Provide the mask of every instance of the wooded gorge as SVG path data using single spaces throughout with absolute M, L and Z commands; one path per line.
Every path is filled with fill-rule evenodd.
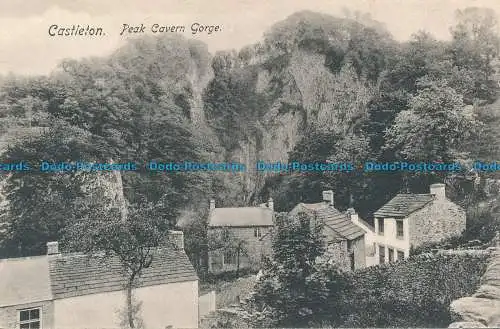
M 213 197 L 220 206 L 256 205 L 272 196 L 278 211 L 288 210 L 298 202 L 316 201 L 322 189 L 334 189 L 338 208 L 354 207 L 365 218 L 400 191 L 427 192 L 429 183 L 446 180 L 456 200 L 469 207 L 486 198 L 484 178 L 478 187 L 464 172 L 452 176 L 439 173 L 332 173 L 272 175 L 251 170 L 257 161 L 391 161 L 458 161 L 468 168 L 473 160 L 498 161 L 499 75 L 497 22 L 495 12 L 480 8 L 468 8 L 458 13 L 450 41 L 439 41 L 426 32 L 418 32 L 407 42 L 399 43 L 376 21 L 337 17 L 307 11 L 299 12 L 276 24 L 265 34 L 261 42 L 241 49 L 210 54 L 205 44 L 178 36 L 134 39 L 108 57 L 64 61 L 50 76 L 36 77 L 5 76 L 1 79 L 0 106 L 2 145 L 10 145 L 2 154 L 2 162 L 28 161 L 34 168 L 42 159 L 49 161 L 143 162 L 152 161 L 237 161 L 247 165 L 247 173 L 202 172 L 178 173 L 125 172 L 122 176 L 124 197 L 129 204 L 149 203 L 155 206 L 151 212 L 169 228 L 180 223 L 190 227 L 193 241 L 202 228 L 208 200 Z M 16 172 L 2 177 L 6 203 L 0 218 L 1 258 L 43 253 L 47 241 L 63 239 L 69 226 L 83 218 L 106 198 L 89 198 L 89 185 L 96 196 L 116 189 L 118 185 L 104 174 L 87 173 L 53 174 Z M 186 248 L 196 248 L 188 238 Z M 111 183 L 101 185 L 100 176 Z M 465 196 L 475 191 L 471 200 Z

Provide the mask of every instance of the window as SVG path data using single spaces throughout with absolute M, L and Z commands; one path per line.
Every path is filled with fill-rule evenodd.
M 351 252 L 353 249 L 353 244 L 351 240 L 348 240 L 347 243 L 347 248 L 348 252 Z
M 227 251 L 229 252 L 225 252 L 223 256 L 224 257 L 224 261 L 223 261 L 225 265 L 229 265 L 237 263 L 235 261 L 235 255 L 231 252 Z
M 401 220 L 397 220 L 396 223 L 396 234 L 397 238 L 403 238 L 404 236 L 404 230 L 403 221 Z
M 403 251 L 397 251 L 397 259 L 399 260 L 403 260 L 405 257 L 405 255 Z
M 31 309 L 23 310 L 19 311 L 19 317 L 20 329 L 37 329 L 41 328 L 41 319 L 40 315 L 41 311 L 40 308 L 35 308 Z
M 379 218 L 378 221 L 378 232 L 380 235 L 384 235 L 384 218 Z
M 379 246 L 379 263 L 381 264 L 385 263 L 385 246 Z
M 254 228 L 254 235 L 255 237 L 259 237 L 260 239 L 261 235 L 261 232 L 259 227 L 255 227 L 257 228 Z
M 389 248 L 388 251 L 388 258 L 389 262 L 394 262 L 394 250 L 391 248 Z

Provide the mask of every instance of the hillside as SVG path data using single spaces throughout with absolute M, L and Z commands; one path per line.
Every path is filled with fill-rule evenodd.
M 389 37 L 352 21 L 310 12 L 299 12 L 273 26 L 265 35 L 261 43 L 244 48 L 238 53 L 220 53 L 215 55 L 214 63 L 215 77 L 209 84 L 205 92 L 204 112 L 209 126 L 215 131 L 227 151 L 226 158 L 253 165 L 257 160 L 269 161 L 287 161 L 291 152 L 310 127 L 342 133 L 348 133 L 355 122 L 367 116 L 367 105 L 377 91 L 378 76 L 387 66 L 390 54 L 390 47 L 395 45 Z M 257 202 L 255 193 L 263 186 L 265 175 L 249 172 L 250 177 L 245 181 L 248 201 Z
M 133 39 L 108 57 L 63 61 L 51 75 L 42 77 L 3 77 L 0 95 L 1 142 L 12 147 L 2 154 L 3 162 L 26 159 L 34 164 L 41 159 L 60 161 L 143 162 L 150 161 L 237 161 L 245 164 L 249 171 L 236 173 L 206 172 L 154 175 L 144 171 L 123 174 L 123 191 L 130 204 L 145 200 L 158 205 L 161 217 L 172 226 L 182 217 L 183 223 L 203 218 L 209 199 L 214 198 L 219 206 L 256 205 L 273 196 L 276 211 L 287 211 L 299 202 L 317 202 L 322 189 L 335 189 L 335 204 L 341 210 L 352 206 L 365 218 L 397 193 L 403 191 L 426 193 L 430 183 L 450 178 L 441 172 L 374 174 L 360 172 L 340 173 L 275 174 L 256 172 L 254 166 L 257 161 L 347 162 L 384 161 L 470 162 L 472 158 L 491 159 L 496 135 L 497 110 L 485 111 L 497 107 L 498 77 L 493 74 L 493 62 L 483 59 L 496 57 L 489 40 L 497 40 L 493 27 L 484 25 L 480 38 L 466 31 L 472 20 L 463 19 L 452 29 L 453 41 L 439 41 L 427 33 L 416 33 L 409 42 L 399 43 L 377 22 L 361 22 L 302 10 L 275 24 L 263 36 L 261 42 L 242 48 L 210 54 L 206 44 L 177 35 Z M 69 220 L 80 217 L 76 200 L 86 195 L 77 179 L 70 182 L 75 193 L 65 193 L 68 182 L 58 176 L 23 175 L 15 173 L 4 188 L 12 206 L 10 218 L 21 221 L 12 228 L 10 240 L 29 238 L 23 253 L 31 254 L 43 249 L 43 240 L 58 238 Z M 475 188 L 469 179 L 455 179 L 449 196 L 460 201 Z M 38 138 L 25 138 L 23 131 L 36 131 Z M 39 196 L 38 204 L 26 205 L 28 197 Z M 58 218 L 54 226 L 46 226 Z

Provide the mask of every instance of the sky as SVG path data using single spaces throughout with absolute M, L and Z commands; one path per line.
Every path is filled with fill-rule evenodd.
M 449 27 L 454 24 L 454 15 L 456 10 L 468 7 L 490 7 L 500 14 L 500 0 L 351 0 L 347 1 L 331 0 L 135 0 L 33 0 L 26 1 L 12 0 L 0 0 L 0 74 L 11 72 L 19 74 L 47 74 L 64 58 L 79 58 L 91 56 L 105 56 L 123 44 L 127 38 L 137 36 L 137 34 L 128 34 L 120 35 L 124 23 L 132 26 L 144 24 L 146 34 L 151 34 L 150 28 L 152 24 L 186 26 L 185 36 L 206 42 L 211 52 L 233 48 L 237 49 L 260 40 L 264 32 L 277 22 L 300 10 L 311 10 L 344 18 L 344 8 L 371 14 L 372 19 L 383 22 L 396 39 L 401 41 L 406 40 L 414 33 L 420 30 L 426 30 L 439 39 L 449 39 Z M 51 37 L 48 33 L 49 26 L 54 24 L 66 27 L 74 25 L 101 27 L 106 35 L 99 37 Z M 191 35 L 190 26 L 197 22 L 203 25 L 219 25 L 221 30 L 210 35 L 204 34 Z

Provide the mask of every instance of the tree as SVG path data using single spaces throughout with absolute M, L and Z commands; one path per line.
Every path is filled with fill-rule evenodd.
M 473 82 L 471 89 L 471 97 L 481 100 L 493 101 L 496 97 L 496 92 L 498 88 L 495 82 L 492 78 L 493 73 L 492 61 L 498 57 L 500 46 L 500 41 L 498 33 L 498 19 L 496 14 L 492 9 L 486 8 L 470 7 L 463 10 L 457 10 L 456 16 L 457 25 L 451 29 L 453 39 L 449 51 L 456 66 L 470 72 Z
M 434 81 L 430 79 L 421 79 L 419 85 L 419 90 L 416 95 L 410 98 L 408 109 L 399 113 L 394 123 L 386 132 L 386 138 L 387 142 L 385 148 L 394 152 L 396 159 L 412 162 L 441 162 L 446 163 L 465 160 L 468 156 L 470 149 L 469 141 L 472 141 L 479 128 L 479 124 L 470 109 L 464 105 L 462 98 L 455 90 L 447 85 L 445 81 Z M 424 176 L 445 176 L 447 172 L 423 173 L 416 173 L 410 174 L 423 183 Z
M 237 267 L 236 272 L 236 276 L 240 275 L 239 274 L 240 268 L 240 261 L 241 256 L 248 256 L 248 251 L 247 244 L 246 240 L 242 239 L 238 237 L 232 232 L 229 229 L 225 228 L 224 229 L 210 232 L 209 237 L 209 250 L 214 251 L 216 250 L 223 253 L 225 257 L 231 257 L 236 256 L 236 262 Z
M 236 276 L 239 276 L 240 266 L 240 257 L 243 256 L 248 256 L 248 251 L 247 246 L 246 248 L 247 243 L 245 240 L 239 239 L 230 239 L 231 243 L 231 248 L 230 246 L 229 250 L 233 250 L 236 254 L 237 260 L 237 265 Z
M 301 213 L 291 219 L 285 214 L 278 214 L 275 235 L 273 239 L 273 257 L 265 266 L 263 276 L 256 286 L 256 293 L 254 297 L 254 302 L 258 310 L 271 309 L 271 313 L 275 318 L 273 325 L 283 326 L 306 327 L 322 312 L 322 308 L 327 298 L 326 285 L 317 274 L 318 270 L 316 261 L 324 252 L 324 245 L 321 235 L 321 223 L 311 225 L 311 219 L 305 213 Z
M 456 157 L 455 151 L 461 140 L 467 139 L 470 128 L 469 121 L 464 112 L 465 107 L 461 95 L 441 81 L 421 80 L 421 88 L 415 96 L 411 97 L 408 110 L 400 112 L 396 118 L 394 124 L 387 132 L 388 142 L 386 146 L 395 148 L 400 158 L 405 160 L 436 161 L 449 161 Z
M 75 200 L 86 195 L 82 187 L 93 173 L 77 172 L 39 172 L 41 160 L 51 163 L 72 162 L 86 159 L 90 161 L 102 158 L 99 151 L 101 142 L 83 130 L 69 126 L 64 122 L 55 119 L 52 128 L 36 138 L 29 138 L 19 141 L 8 149 L 2 156 L 2 162 L 9 163 L 23 162 L 30 167 L 30 171 L 14 171 L 5 178 L 4 190 L 8 206 L 5 210 L 4 217 L 7 223 L 7 230 L 1 234 L 0 239 L 2 243 L 2 256 L 9 257 L 31 256 L 45 253 L 45 243 L 49 241 L 55 241 L 61 238 L 63 228 L 78 217 L 79 210 Z
M 126 278 L 125 290 L 126 294 L 126 310 L 128 326 L 135 329 L 140 320 L 137 316 L 138 308 L 134 301 L 133 291 L 145 269 L 150 267 L 154 258 L 154 250 L 166 241 L 167 232 L 170 227 L 168 222 L 164 221 L 158 214 L 157 205 L 147 202 L 133 204 L 128 207 L 125 217 L 120 205 L 115 203 L 112 197 L 102 203 L 102 193 L 94 194 L 103 191 L 95 187 L 90 193 L 91 197 L 87 197 L 81 200 L 80 207 L 84 209 L 84 214 L 72 225 L 65 230 L 65 246 L 74 251 L 80 251 L 92 256 L 97 252 L 104 252 L 107 257 L 118 257 L 119 261 L 122 266 L 123 273 Z
M 189 217 L 190 221 L 186 223 L 182 222 L 177 224 L 182 226 L 185 238 L 185 248 L 186 252 L 197 271 L 201 279 L 205 279 L 208 273 L 208 245 L 209 247 L 207 231 L 208 233 L 208 215 L 205 207 L 202 210 L 186 212 L 182 218 L 181 216 L 180 222 L 184 217 Z

